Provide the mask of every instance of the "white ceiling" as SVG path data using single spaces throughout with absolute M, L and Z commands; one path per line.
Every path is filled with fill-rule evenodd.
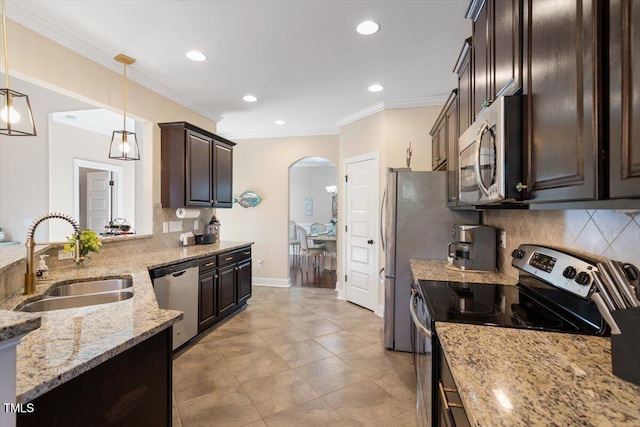
M 244 1 L 184 1 L 7 0 L 8 17 L 120 73 L 122 66 L 111 58 L 121 52 L 138 60 L 127 72 L 130 78 L 217 121 L 219 133 L 231 138 L 331 134 L 338 133 L 337 124 L 382 105 L 392 107 L 440 104 L 456 83 L 452 69 L 465 39 L 470 34 L 471 24 L 463 17 L 469 0 L 377 1 L 336 0 Z M 355 32 L 356 25 L 367 18 L 380 22 L 380 31 L 372 36 L 361 36 Z M 194 48 L 209 56 L 206 62 L 196 63 L 187 59 L 184 54 Z M 384 84 L 385 90 L 379 93 L 368 92 L 367 87 L 373 83 Z M 248 93 L 258 97 L 258 102 L 246 103 L 241 98 Z M 275 120 L 286 120 L 285 126 L 274 125 Z

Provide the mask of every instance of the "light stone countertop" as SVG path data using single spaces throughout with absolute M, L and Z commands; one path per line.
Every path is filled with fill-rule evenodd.
M 41 316 L 38 314 L 13 312 L 7 311 L 0 311 L 0 343 L 7 340 L 24 335 L 40 327 L 41 323 Z
M 219 244 L 181 247 L 153 252 L 144 252 L 133 258 L 94 260 L 85 268 L 77 269 L 73 267 L 55 268 L 50 271 L 51 281 L 38 283 L 36 296 L 14 295 L 0 304 L 0 318 L 18 313 L 5 314 L 1 310 L 13 310 L 27 303 L 41 298 L 42 294 L 52 287 L 63 283 L 82 280 L 129 276 L 133 279 L 134 297 L 115 303 L 37 313 L 41 320 L 41 327 L 25 336 L 17 348 L 17 369 L 16 390 L 18 403 L 26 403 L 117 355 L 165 329 L 182 318 L 182 312 L 159 309 L 156 300 L 148 270 L 159 267 L 248 246 L 254 242 L 220 242 Z M 0 332 L 3 324 L 0 320 Z
M 517 279 L 511 277 L 501 272 L 465 272 L 457 270 L 448 264 L 446 260 L 438 260 L 410 259 L 410 265 L 413 276 L 415 280 L 450 281 L 454 282 L 502 284 L 514 285 L 517 283 Z
M 640 426 L 640 387 L 614 376 L 611 369 L 610 338 L 486 326 L 436 322 L 436 330 L 470 422 L 472 426 L 593 426 Z

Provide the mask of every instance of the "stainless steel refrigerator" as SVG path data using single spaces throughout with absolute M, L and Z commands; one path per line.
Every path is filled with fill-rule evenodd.
M 382 239 L 385 256 L 384 276 L 385 280 L 384 333 L 384 344 L 386 348 L 401 351 L 411 352 L 411 320 L 409 310 L 411 284 L 409 258 L 443 260 L 447 259 L 447 245 L 452 237 L 451 232 L 454 224 L 479 224 L 479 213 L 472 211 L 453 211 L 447 208 L 447 172 L 413 172 L 408 169 L 389 169 L 383 206 Z

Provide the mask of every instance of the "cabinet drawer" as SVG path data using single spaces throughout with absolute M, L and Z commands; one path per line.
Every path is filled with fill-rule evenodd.
M 202 273 L 216 268 L 218 264 L 217 261 L 217 256 L 215 255 L 214 255 L 199 259 L 198 262 L 200 275 Z
M 218 266 L 222 266 L 230 264 L 239 262 L 251 258 L 251 247 L 242 248 L 242 249 L 231 252 L 222 253 L 217 256 L 217 260 Z

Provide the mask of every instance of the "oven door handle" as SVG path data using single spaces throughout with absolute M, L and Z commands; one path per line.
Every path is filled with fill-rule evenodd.
M 487 131 L 489 131 L 490 125 L 489 121 L 485 121 L 478 132 L 475 143 L 476 144 L 475 159 L 474 169 L 476 182 L 477 182 L 478 186 L 485 195 L 489 197 L 489 188 L 486 187 L 483 181 L 480 170 L 481 164 L 481 143 L 483 134 Z
M 432 337 L 432 333 L 423 325 L 421 323 L 418 317 L 415 309 L 416 307 L 416 301 L 419 296 L 413 287 L 411 290 L 412 294 L 410 300 L 410 304 L 409 308 L 410 312 L 413 322 L 416 327 L 421 333 L 423 335 L 429 339 L 433 338 Z

